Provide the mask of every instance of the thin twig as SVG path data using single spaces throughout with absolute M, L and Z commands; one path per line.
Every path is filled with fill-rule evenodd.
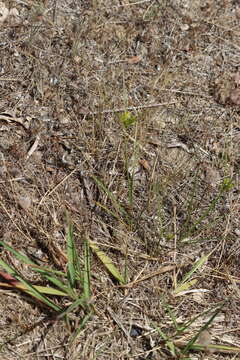
M 181 264 L 183 265 L 167 265 L 162 267 L 158 270 L 146 275 L 139 279 L 133 281 L 125 285 L 120 285 L 117 287 L 124 288 L 130 288 L 141 282 L 145 281 L 151 278 L 164 273 L 169 272 L 181 267 L 186 266 L 186 264 Z
M 43 196 L 38 205 L 38 207 L 42 205 L 42 204 L 46 199 L 48 197 L 58 189 L 59 187 L 60 186 L 71 176 L 77 171 L 77 168 L 76 168 L 72 170 L 71 173 L 64 177 L 64 179 L 59 182 L 52 190 L 48 190 Z
M 26 130 L 26 125 L 24 124 L 24 120 L 22 118 L 18 118 L 10 116 L 4 115 L 5 114 L 0 114 L 0 120 L 7 121 L 8 123 L 15 122 L 21 124 Z
M 22 81 L 22 79 L 16 78 L 0 78 L 0 81 Z
M 136 110 L 144 109 L 149 108 L 154 108 L 162 106 L 172 105 L 178 103 L 176 102 L 170 102 L 166 103 L 158 103 L 150 104 L 135 106 L 124 107 L 115 109 L 109 109 L 101 111 L 89 112 L 80 112 L 81 115 L 87 115 L 91 116 L 101 114 L 108 114 L 120 112 Z
M 131 338 L 129 333 L 120 320 L 117 316 L 111 309 L 110 307 L 107 307 L 107 310 L 109 314 L 113 320 L 123 332 L 125 335 L 129 344 L 133 347 L 134 345 L 134 343 L 132 339 Z
M 39 144 L 40 140 L 40 135 L 37 135 L 33 145 L 31 146 L 30 151 L 29 149 L 26 159 L 27 161 L 34 152 L 37 148 Z

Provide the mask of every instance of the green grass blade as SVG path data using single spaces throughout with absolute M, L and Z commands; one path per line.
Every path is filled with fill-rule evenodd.
M 66 286 L 62 281 L 57 278 L 50 275 L 46 272 L 46 271 L 38 269 L 40 270 L 38 272 L 45 278 L 54 285 L 60 289 L 65 293 L 65 296 L 70 296 L 70 297 L 75 299 L 76 296 L 75 296 L 74 292 L 73 292 L 71 287 Z
M 120 218 L 118 214 L 114 212 L 102 204 L 98 202 L 96 202 L 96 206 L 100 207 L 101 208 L 108 214 L 112 216 L 117 219 L 120 223 L 125 224 L 125 222 Z
M 17 280 L 18 280 L 24 284 L 35 298 L 44 303 L 54 310 L 54 311 L 58 312 L 62 311 L 61 307 L 58 306 L 50 300 L 45 296 L 40 293 L 42 292 L 40 292 L 28 282 L 24 280 L 24 279 L 19 276 L 15 276 Z
M 13 254 L 19 261 L 28 265 L 36 265 L 36 263 L 35 263 L 26 256 L 17 251 L 10 246 L 8 245 L 4 242 L 0 241 L 0 246 L 2 246 L 7 250 Z
M 109 257 L 102 251 L 101 251 L 95 243 L 91 241 L 89 241 L 89 245 L 94 252 L 98 257 L 104 265 L 116 280 L 118 280 L 121 284 L 125 284 L 125 282 L 124 278 L 117 269 L 114 265 Z
M 16 271 L 1 259 L 0 260 L 0 265 L 11 275 L 17 280 L 23 284 L 25 288 L 28 293 L 30 292 L 32 296 L 33 296 L 38 300 L 44 303 L 54 310 L 58 312 L 62 310 L 62 309 L 46 297 L 47 296 L 42 295 L 40 291 L 34 287 L 27 281 L 20 276 Z
M 50 275 L 48 270 L 42 267 L 37 266 L 35 263 L 26 256 L 17 251 L 10 246 L 3 242 L 0 242 L 0 243 L 4 248 L 10 252 L 21 262 L 31 266 L 31 269 L 40 274 L 50 282 L 57 287 L 63 291 L 67 295 L 71 295 L 72 298 L 73 296 L 71 289 L 72 288 L 67 287 L 64 283 L 57 278 Z M 60 272 L 61 276 L 64 273 Z
M 67 240 L 67 256 L 68 260 L 67 269 L 68 279 L 70 287 L 74 290 L 76 283 L 76 276 L 75 265 L 76 251 L 74 242 L 73 237 L 73 227 L 70 221 L 68 220 Z
M 40 273 L 40 274 L 44 272 L 45 273 L 49 275 L 50 277 L 50 274 L 54 274 L 60 277 L 67 278 L 67 274 L 61 271 L 52 269 L 47 267 L 44 267 L 36 265 L 32 265 L 32 267 L 30 264 L 30 268 L 34 271 Z
M 221 185 L 220 184 L 220 189 L 218 194 L 211 202 L 208 208 L 203 213 L 200 217 L 181 238 L 180 241 L 184 240 L 184 238 L 189 237 L 196 229 L 199 224 L 210 215 L 211 212 L 215 209 L 217 204 L 222 197 L 222 196 L 224 193 L 225 192 L 229 192 L 231 189 L 233 185 L 230 179 L 225 179 Z
M 94 176 L 92 176 L 93 180 L 95 181 L 99 188 L 103 190 L 107 195 L 112 202 L 113 206 L 114 206 L 116 211 L 122 215 L 124 215 L 128 221 L 130 220 L 127 212 L 119 203 L 114 195 L 103 183 L 103 182 L 96 177 Z
M 174 291 L 176 294 L 187 289 L 191 286 L 197 281 L 195 280 L 191 280 L 188 284 L 187 282 L 195 272 L 203 266 L 206 262 L 211 254 L 211 253 L 204 256 L 202 256 L 192 268 L 184 277 L 180 283 L 179 283 Z
M 70 313 L 76 308 L 79 306 L 81 306 L 84 310 L 86 307 L 86 303 L 84 298 L 82 297 L 80 298 L 79 298 L 72 303 L 68 308 L 61 312 L 61 313 L 58 317 L 58 319 L 61 319 Z
M 89 243 L 88 239 L 85 239 L 84 244 L 84 277 L 83 282 L 84 296 L 86 300 L 90 299 L 91 294 L 90 289 L 90 252 Z
M 46 294 L 56 296 L 67 296 L 66 292 L 61 291 L 57 289 L 50 287 L 41 286 L 37 286 L 33 285 L 33 288 L 40 292 L 42 294 Z M 30 290 L 29 293 L 31 293 Z
M 177 320 L 175 315 L 168 304 L 164 304 L 166 305 L 164 306 L 173 323 L 176 330 L 178 331 L 180 329 L 178 325 Z
M 168 336 L 157 327 L 155 327 L 155 328 L 159 334 L 163 339 L 166 343 L 166 344 L 170 351 L 172 356 L 176 356 L 177 355 L 176 348 L 173 342 L 169 340 Z
M 207 309 L 207 310 L 197 315 L 180 326 L 179 332 L 180 334 L 182 333 L 190 327 L 191 325 L 192 324 L 198 319 L 206 315 L 212 311 L 212 309 Z
M 72 344 L 79 334 L 91 317 L 92 316 L 92 312 L 91 311 L 85 315 L 81 321 L 80 325 L 79 326 L 74 333 L 70 338 L 69 343 Z
M 175 294 L 179 294 L 179 296 L 180 296 L 182 292 L 186 291 L 198 282 L 198 280 L 196 279 L 192 279 L 192 280 L 179 284 L 175 290 L 174 291 Z
M 201 328 L 195 336 L 188 342 L 186 346 L 183 350 L 182 352 L 183 354 L 187 354 L 194 344 L 202 332 L 207 329 L 212 322 L 213 322 L 214 318 L 218 315 L 222 308 L 225 304 L 224 302 L 213 314 L 207 322 Z

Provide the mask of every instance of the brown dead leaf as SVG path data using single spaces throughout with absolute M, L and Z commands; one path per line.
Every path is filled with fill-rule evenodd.
M 143 159 L 141 159 L 140 161 L 139 159 L 139 163 L 146 171 L 150 171 L 150 166 L 147 160 Z
M 5 4 L 2 2 L 0 2 L 0 24 L 2 24 L 7 18 L 9 14 L 9 11 Z
M 230 92 L 230 99 L 232 104 L 236 105 L 240 105 L 240 90 L 239 88 L 235 88 L 236 89 L 232 89 Z
M 202 331 L 199 337 L 197 342 L 202 345 L 204 346 L 208 346 L 211 342 L 211 335 L 209 331 L 207 330 L 203 330 L 205 331 Z
M 127 63 L 130 64 L 135 64 L 140 62 L 141 60 L 141 56 L 134 56 L 132 57 L 128 59 L 127 58 Z
M 238 86 L 240 85 L 240 73 L 238 72 L 234 75 L 233 79 L 237 87 Z
M 221 178 L 220 174 L 218 170 L 214 168 L 209 165 L 205 165 L 203 166 L 205 177 L 205 181 L 211 186 L 215 188 L 216 187 L 219 185 Z
M 22 209 L 26 210 L 26 211 L 30 209 L 32 205 L 32 199 L 28 196 L 20 196 L 18 200 L 18 203 Z
M 238 7 L 240 6 L 236 7 L 235 14 L 237 19 L 240 19 L 240 7 Z

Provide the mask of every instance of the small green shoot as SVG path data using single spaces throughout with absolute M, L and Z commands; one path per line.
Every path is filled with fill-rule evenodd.
M 67 268 L 67 272 L 69 284 L 72 290 L 74 288 L 76 284 L 76 257 L 77 257 L 75 245 L 73 239 L 73 228 L 72 224 L 68 221 L 67 242 L 67 255 L 68 261 Z
M 137 120 L 135 116 L 134 116 L 129 112 L 127 111 L 122 114 L 121 114 L 119 118 L 121 122 L 125 128 L 126 129 L 127 129 L 133 125 L 136 121 Z
M 91 295 L 90 286 L 90 254 L 89 241 L 86 239 L 85 238 L 84 245 L 84 268 L 83 285 L 84 297 L 87 302 L 89 300 Z

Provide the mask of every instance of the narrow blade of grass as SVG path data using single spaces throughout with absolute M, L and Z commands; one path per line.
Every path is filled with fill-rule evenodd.
M 124 223 L 120 217 L 119 219 L 119 215 L 111 210 L 107 208 L 107 207 L 102 204 L 98 202 L 96 202 L 96 205 L 100 207 L 109 214 L 115 218 L 118 219 L 119 222 L 124 224 Z
M 72 289 L 68 287 L 61 281 L 56 277 L 49 275 L 49 272 L 44 268 L 38 266 L 31 260 L 26 256 L 17 251 L 7 244 L 3 242 L 0 241 L 0 245 L 1 245 L 10 252 L 21 262 L 30 266 L 36 272 L 40 274 L 50 282 L 57 287 L 63 291 L 67 295 L 71 295 L 72 298 L 73 296 L 71 290 Z
M 224 302 L 217 310 L 215 310 L 213 314 L 210 318 L 201 328 L 193 338 L 188 342 L 186 346 L 183 350 L 182 352 L 183 354 L 187 354 L 194 344 L 202 332 L 208 328 L 210 324 L 214 321 L 215 317 L 218 315 L 222 308 L 225 304 Z
M 67 259 L 68 257 L 67 271 L 69 284 L 72 290 L 75 288 L 76 280 L 75 261 L 76 256 L 76 252 L 75 245 L 73 239 L 73 227 L 70 221 L 68 220 L 67 240 Z
M 196 229 L 199 224 L 202 223 L 203 220 L 207 218 L 216 207 L 217 204 L 222 197 L 223 194 L 230 191 L 233 185 L 230 179 L 225 179 L 221 185 L 220 186 L 219 192 L 217 196 L 212 200 L 208 208 L 203 213 L 200 217 L 181 237 L 180 241 L 183 241 L 184 239 L 189 237 Z
M 42 295 L 40 291 L 39 291 L 35 288 L 27 281 L 24 279 L 18 274 L 17 274 L 15 270 L 2 260 L 0 258 L 0 265 L 11 275 L 17 280 L 23 284 L 25 288 L 28 293 L 30 292 L 33 297 L 49 306 L 51 308 L 55 311 L 59 312 L 63 310 L 62 309 L 46 297 L 47 296 Z
M 26 256 L 17 251 L 13 248 L 4 242 L 0 241 L 0 246 L 2 246 L 7 250 L 13 254 L 19 261 L 28 265 L 36 265 L 35 263 Z
M 54 285 L 60 289 L 65 293 L 65 296 L 69 296 L 74 299 L 76 298 L 76 296 L 74 292 L 70 286 L 66 286 L 62 281 L 57 278 L 50 275 L 43 269 L 38 269 L 40 270 L 36 272 L 38 272 L 45 278 Z
M 119 203 L 114 195 L 103 183 L 103 182 L 96 177 L 94 176 L 92 176 L 93 180 L 95 181 L 99 188 L 103 190 L 107 195 L 112 202 L 113 206 L 114 206 L 116 211 L 120 214 L 124 216 L 128 221 L 130 221 L 129 216 L 127 212 Z
M 209 253 L 208 255 L 202 256 L 192 268 L 184 277 L 180 283 L 179 283 L 174 291 L 176 294 L 182 291 L 187 289 L 195 283 L 196 283 L 196 280 L 192 280 L 188 282 L 187 282 L 195 272 L 203 266 L 208 259 L 210 255 Z
M 69 342 L 71 343 L 69 344 L 72 344 L 81 331 L 85 326 L 87 322 L 88 322 L 92 315 L 92 312 L 90 312 L 86 314 L 81 321 L 79 326 L 74 333 L 70 338 Z
M 88 239 L 85 239 L 84 244 L 84 277 L 83 282 L 84 296 L 86 300 L 90 299 L 91 294 L 90 291 L 90 254 L 89 243 Z
M 166 344 L 169 349 L 172 356 L 176 356 L 177 355 L 176 348 L 173 342 L 169 340 L 168 336 L 166 335 L 165 334 L 162 330 L 157 327 L 155 327 L 155 328 L 159 334 L 163 339 L 166 343 Z
M 94 252 L 98 257 L 114 278 L 120 282 L 120 284 L 125 284 L 125 282 L 124 278 L 120 273 L 116 267 L 114 265 L 109 257 L 102 251 L 101 251 L 95 243 L 91 241 L 89 241 L 89 245 Z
M 212 309 L 207 309 L 207 310 L 197 315 L 183 324 L 181 324 L 178 332 L 180 334 L 182 333 L 190 327 L 191 325 L 192 324 L 198 319 L 206 315 L 212 311 Z
M 58 317 L 58 319 L 61 319 L 70 313 L 79 306 L 81 306 L 84 310 L 86 307 L 86 303 L 84 298 L 82 297 L 80 298 L 79 298 L 72 303 L 68 308 L 61 312 L 61 313 Z
M 230 354 L 238 354 L 240 353 L 240 349 L 239 347 L 235 347 L 224 345 L 210 344 L 206 346 L 198 344 L 195 344 L 191 346 L 191 350 L 196 351 L 204 351 L 217 353 Z M 175 345 L 180 348 L 184 348 L 186 345 L 186 343 L 178 340 L 174 342 Z M 215 357 L 216 359 L 216 354 Z
M 37 286 L 33 285 L 33 288 L 40 292 L 42 294 L 46 294 L 56 296 L 67 296 L 66 292 L 61 291 L 57 289 L 50 287 L 41 286 Z M 31 294 L 32 294 L 29 290 L 27 291 Z

